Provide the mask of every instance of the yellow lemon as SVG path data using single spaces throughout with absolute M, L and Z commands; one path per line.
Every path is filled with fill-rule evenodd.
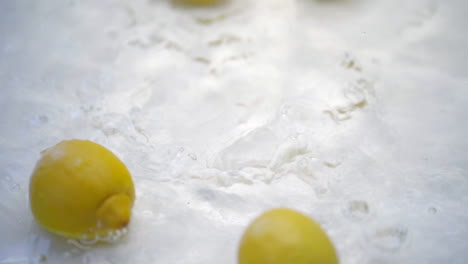
M 238 264 L 338 264 L 338 259 L 333 246 L 330 240 L 320 226 L 307 216 L 293 210 L 280 208 L 269 211 L 263 214 L 253 221 L 244 233 L 240 246 L 238 254 Z
M 98 144 L 84 140 L 63 141 L 56 145 L 43 151 L 41 159 L 37 163 L 30 180 L 30 203 L 32 212 L 38 223 L 46 229 L 56 234 L 72 238 L 89 239 L 111 235 L 126 227 L 130 221 L 131 211 L 135 197 L 134 185 L 130 174 L 125 165 L 110 151 Z
M 224 1 L 222 0 L 173 0 L 173 2 L 180 4 L 193 5 L 204 6 L 209 5 L 213 5 L 218 4 Z

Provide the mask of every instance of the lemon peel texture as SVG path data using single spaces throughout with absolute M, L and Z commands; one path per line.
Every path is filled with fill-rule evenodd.
M 241 241 L 238 253 L 238 264 L 338 264 L 338 259 L 332 244 L 330 240 L 318 224 L 308 217 L 296 211 L 290 209 L 280 208 L 266 212 L 253 221 L 246 230 Z
M 131 217 L 131 211 L 135 197 L 134 185 L 130 173 L 126 167 L 113 153 L 102 146 L 93 142 L 85 140 L 69 140 L 63 141 L 52 147 L 41 152 L 42 156 L 37 163 L 30 180 L 29 196 L 32 213 L 39 224 L 46 229 L 53 233 L 70 238 L 89 240 L 104 239 L 125 233 Z

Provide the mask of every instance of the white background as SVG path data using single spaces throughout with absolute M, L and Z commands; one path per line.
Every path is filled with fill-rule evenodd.
M 239 239 L 248 223 L 266 209 L 283 206 L 301 211 L 319 222 L 332 239 L 343 264 L 424 263 L 466 263 L 468 256 L 468 142 L 467 138 L 468 74 L 467 2 L 462 0 L 443 1 L 433 0 L 237 0 L 216 8 L 188 8 L 176 6 L 165 0 L 105 1 L 50 0 L 46 1 L 0 0 L 0 263 L 97 263 L 101 264 L 140 263 L 184 264 L 235 263 Z M 134 177 L 137 197 L 129 233 L 115 244 L 78 247 L 69 241 L 49 234 L 37 226 L 29 210 L 28 199 L 29 177 L 42 149 L 71 138 L 89 139 L 102 144 L 116 153 L 126 164 Z

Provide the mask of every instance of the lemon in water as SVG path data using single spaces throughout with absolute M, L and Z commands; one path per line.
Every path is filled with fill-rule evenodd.
M 63 141 L 56 145 L 43 151 L 41 159 L 37 163 L 30 180 L 30 205 L 33 214 L 38 223 L 46 229 L 56 234 L 71 238 L 86 239 L 94 239 L 114 234 L 128 225 L 135 196 L 134 185 L 130 174 L 125 165 L 110 151 L 98 144 L 84 140 Z
M 240 246 L 238 254 L 238 264 L 338 264 L 338 259 L 333 246 L 330 240 L 320 226 L 307 216 L 293 210 L 287 209 L 274 209 L 263 214 L 253 221 L 244 233 Z

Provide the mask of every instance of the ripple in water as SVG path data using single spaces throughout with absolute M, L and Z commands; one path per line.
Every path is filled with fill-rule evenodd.
M 435 207 L 429 207 L 428 210 L 428 212 L 432 214 L 436 214 L 438 211 L 439 210 Z
M 408 228 L 401 226 L 390 226 L 388 227 L 378 228 L 370 231 L 367 236 L 370 243 L 380 250 L 394 253 L 399 250 L 400 250 L 407 240 L 408 236 Z
M 353 200 L 348 203 L 344 211 L 345 215 L 346 215 L 353 220 L 363 220 L 367 219 L 370 215 L 370 208 L 367 202 L 366 201 L 358 200 Z

